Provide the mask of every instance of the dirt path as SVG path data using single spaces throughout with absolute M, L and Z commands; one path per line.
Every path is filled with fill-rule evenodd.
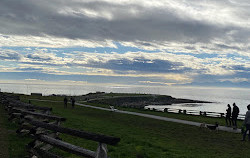
M 6 114 L 5 114 L 2 106 L 0 104 L 0 158 L 7 158 L 9 157 L 8 152 L 8 139 L 7 141 L 8 137 L 7 131 L 4 127 L 4 117 L 6 117 Z

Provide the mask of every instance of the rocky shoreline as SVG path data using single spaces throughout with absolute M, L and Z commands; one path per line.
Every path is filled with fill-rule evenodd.
M 122 94 L 116 93 L 111 93 L 114 95 L 104 95 L 108 93 L 102 93 L 102 95 L 93 94 L 92 92 L 90 99 L 86 97 L 85 99 L 86 101 L 91 103 L 108 104 L 114 106 L 127 107 L 140 108 L 144 108 L 145 106 L 152 105 L 168 105 L 186 103 L 212 103 L 212 102 L 196 100 L 188 99 L 175 98 L 171 96 L 163 95 L 157 95 L 149 94 L 141 95 L 129 94 L 125 95 L 121 93 Z M 92 96 L 95 95 L 95 97 Z

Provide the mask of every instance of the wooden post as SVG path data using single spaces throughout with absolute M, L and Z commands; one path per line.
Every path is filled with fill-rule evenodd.
M 187 111 L 185 110 L 183 110 L 183 114 L 186 114 Z
M 203 114 L 205 116 L 207 116 L 205 111 Z
M 90 150 L 85 149 L 78 146 L 73 145 L 69 143 L 58 140 L 45 135 L 42 135 L 38 136 L 38 138 L 39 140 L 48 144 L 50 144 L 57 147 L 61 149 L 69 152 L 75 154 L 82 156 L 91 158 L 95 158 L 96 157 L 96 153 Z
M 164 108 L 164 112 L 168 112 L 168 108 Z
M 180 108 L 178 112 L 180 115 L 182 111 Z
M 83 131 L 73 129 L 57 126 L 58 125 L 48 124 L 43 122 L 32 120 L 28 120 L 28 122 L 34 126 L 40 127 L 43 128 L 54 131 L 54 132 L 58 132 L 67 134 L 91 140 L 101 142 L 106 144 L 115 145 L 120 141 L 120 138 L 119 138 L 108 136 L 103 135 L 99 134 L 91 133 Z
M 200 111 L 200 117 L 202 115 L 202 111 Z
M 96 157 L 94 158 L 108 158 L 107 151 L 108 153 L 107 146 L 107 145 L 103 143 L 100 143 L 100 141 L 96 152 Z

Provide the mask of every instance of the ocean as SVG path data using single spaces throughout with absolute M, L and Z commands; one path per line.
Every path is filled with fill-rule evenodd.
M 154 94 L 169 95 L 176 98 L 192 99 L 196 100 L 209 101 L 214 103 L 195 104 L 197 106 L 190 106 L 190 104 L 177 104 L 165 106 L 148 106 L 153 108 L 163 109 L 167 107 L 175 108 L 179 109 L 205 111 L 217 112 L 221 112 L 225 113 L 228 104 L 232 105 L 234 102 L 238 106 L 240 110 L 240 114 L 245 114 L 247 110 L 246 106 L 250 103 L 250 89 L 228 88 L 223 88 L 201 87 L 162 87 L 140 86 L 121 86 L 99 85 L 91 85 L 87 84 L 81 85 L 63 85 L 41 84 L 12 84 L 7 83 L 3 84 L 0 84 L 0 88 L 2 92 L 9 92 L 25 94 L 36 93 L 41 93 L 44 95 L 58 94 L 73 95 L 83 95 L 92 92 L 100 91 L 103 92 L 135 93 L 146 94 Z

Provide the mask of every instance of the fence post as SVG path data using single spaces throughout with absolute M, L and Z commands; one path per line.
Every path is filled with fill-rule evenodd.
M 207 117 L 206 112 L 203 113 L 205 117 L 206 115 Z
M 96 157 L 94 158 L 108 158 L 107 151 L 107 145 L 103 143 L 100 143 L 99 141 L 99 145 L 96 152 Z
M 221 117 L 225 116 L 224 115 L 224 113 L 220 113 Z
M 164 108 L 164 112 L 168 112 L 168 108 Z
M 186 110 L 183 110 L 183 114 L 186 114 Z
M 202 111 L 200 111 L 200 117 L 202 115 Z
M 178 112 L 180 114 L 182 111 L 180 108 Z

